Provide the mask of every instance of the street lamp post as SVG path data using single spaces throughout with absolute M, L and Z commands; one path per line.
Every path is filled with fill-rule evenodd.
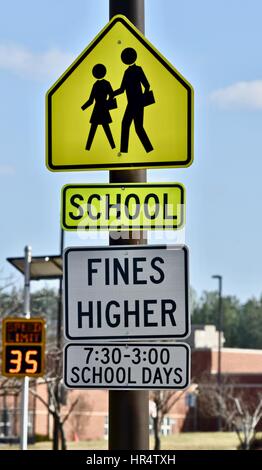
M 222 276 L 220 275 L 213 275 L 212 278 L 217 279 L 218 279 L 218 360 L 217 379 L 218 389 L 220 395 L 221 389 L 221 355 L 222 343 L 223 321 L 222 299 Z M 219 403 L 218 428 L 219 432 L 221 429 L 221 410 L 220 401 Z

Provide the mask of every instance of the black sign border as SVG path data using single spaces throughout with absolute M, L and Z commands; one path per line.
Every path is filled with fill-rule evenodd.
M 64 252 L 63 273 L 64 289 L 63 287 L 64 307 L 64 335 L 67 340 L 79 341 L 82 340 L 92 341 L 99 340 L 111 340 L 115 341 L 118 340 L 126 341 L 136 339 L 141 339 L 146 340 L 150 338 L 153 339 L 168 339 L 185 338 L 190 334 L 189 321 L 189 302 L 188 304 L 189 296 L 189 254 L 187 246 L 183 245 L 138 245 L 134 246 L 128 245 L 120 245 L 118 246 L 92 247 L 72 247 L 66 248 Z M 173 248 L 179 248 L 183 250 L 185 258 L 185 311 L 186 318 L 185 321 L 185 333 L 178 335 L 173 334 L 165 335 L 151 335 L 143 336 L 145 335 L 119 336 L 94 336 L 90 337 L 86 336 L 82 336 L 74 337 L 69 335 L 69 322 L 68 291 L 68 254 L 73 251 L 108 251 L 131 250 L 142 250 L 153 249 L 157 250 L 162 249 L 169 250 Z

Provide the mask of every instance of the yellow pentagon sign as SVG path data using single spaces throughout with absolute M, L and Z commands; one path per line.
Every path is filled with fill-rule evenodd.
M 47 144 L 46 148 L 48 168 L 53 171 L 143 168 L 186 167 L 193 162 L 193 88 L 184 78 L 125 17 L 119 15 L 114 17 L 50 89 L 47 93 L 46 101 L 47 113 Z
M 145 184 L 141 183 L 119 184 L 72 184 L 66 185 L 62 188 L 61 201 L 61 224 L 63 229 L 75 231 L 80 230 L 152 230 L 181 229 L 185 221 L 185 189 L 183 185 L 179 183 L 155 183 Z

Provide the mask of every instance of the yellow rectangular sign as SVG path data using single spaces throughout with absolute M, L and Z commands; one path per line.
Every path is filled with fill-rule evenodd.
M 133 184 L 118 184 L 66 185 L 62 188 L 61 201 L 61 224 L 63 229 L 72 231 L 83 230 L 152 230 L 181 229 L 185 222 L 185 189 L 183 185 L 179 183 L 157 183 L 151 184 L 135 183 Z

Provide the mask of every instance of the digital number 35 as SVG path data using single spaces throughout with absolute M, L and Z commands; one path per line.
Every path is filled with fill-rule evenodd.
M 38 367 L 38 363 L 35 358 L 34 360 L 32 357 L 37 355 L 37 351 L 35 350 L 27 350 L 25 356 L 25 363 L 30 366 L 25 369 L 25 373 L 32 374 L 36 373 Z M 14 349 L 9 352 L 13 355 L 17 357 L 15 358 L 10 359 L 10 363 L 14 364 L 15 366 L 14 368 L 10 368 L 8 372 L 16 374 L 21 371 L 22 361 L 22 351 L 21 351 L 17 349 Z

